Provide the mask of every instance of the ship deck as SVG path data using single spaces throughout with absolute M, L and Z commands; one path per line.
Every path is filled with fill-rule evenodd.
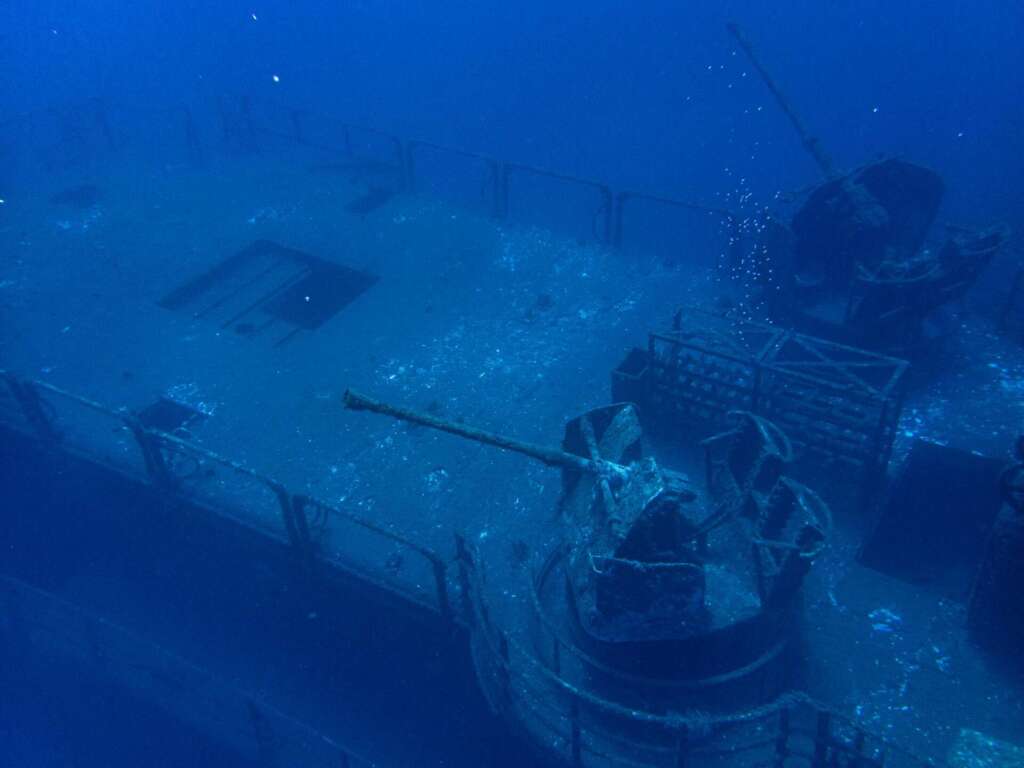
M 644 346 L 647 332 L 663 326 L 679 304 L 711 304 L 717 285 L 713 255 L 695 252 L 689 266 L 671 265 L 528 226 L 503 223 L 421 194 L 366 201 L 366 183 L 319 150 L 291 146 L 244 156 L 216 156 L 201 167 L 157 167 L 125 153 L 88 172 L 57 174 L 8 194 L 0 214 L 0 357 L 6 370 L 44 381 L 115 408 L 142 409 L 164 396 L 188 404 L 206 416 L 187 427 L 187 439 L 302 493 L 346 509 L 448 558 L 456 532 L 469 537 L 485 556 L 496 600 L 517 600 L 526 552 L 542 548 L 561 482 L 556 472 L 520 457 L 372 415 L 345 412 L 339 398 L 345 387 L 532 442 L 558 443 L 566 419 L 609 401 L 609 374 L 632 346 Z M 1024 715 L 1024 690 L 966 637 L 964 598 L 894 580 L 854 561 L 868 522 L 840 509 L 835 540 L 810 580 L 807 604 L 807 691 L 880 733 L 932 758 L 943 759 L 963 727 L 1012 740 Z M 947 354 L 957 364 L 910 394 L 901 424 L 897 458 L 914 439 L 927 438 L 991 456 L 1004 456 L 1024 418 L 1024 353 L 978 319 L 968 320 Z M 274 283 L 272 264 L 218 285 L 215 266 L 264 239 L 377 279 L 340 287 L 339 311 L 316 329 L 298 329 L 283 316 L 318 300 L 316 283 Z M 423 574 L 394 550 L 372 551 L 377 568 L 428 593 Z M 80 209 L 50 202 L 60 190 L 87 183 L 101 191 L 97 204 Z M 310 293 L 279 305 L 281 316 L 246 306 L 295 284 L 309 285 Z M 271 496 L 240 506 L 257 527 L 281 514 Z M 129 432 L 107 429 L 103 450 L 127 455 L 137 451 Z M 205 274 L 210 288 L 167 308 L 169 294 Z M 345 549 L 345 530 L 328 530 L 325 555 Z M 197 484 L 221 485 L 224 476 L 213 470 L 192 479 Z M 700 467 L 684 461 L 683 469 L 700 478 Z M 683 435 L 692 444 L 707 435 Z

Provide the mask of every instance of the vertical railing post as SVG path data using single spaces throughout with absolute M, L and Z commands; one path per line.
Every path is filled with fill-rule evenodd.
M 391 137 L 398 169 L 399 169 L 399 180 L 402 191 L 409 191 L 410 187 L 409 170 L 407 166 L 407 155 L 404 143 L 398 137 Z
M 865 732 L 859 728 L 856 728 L 853 747 L 855 755 L 851 763 L 850 768 L 862 768 L 864 765 L 865 740 L 866 742 Z
M 763 368 L 760 361 L 753 361 L 753 370 L 750 411 L 760 416 L 761 392 L 763 381 Z
M 612 245 L 617 249 L 622 248 L 623 238 L 624 210 L 625 203 L 629 197 L 629 192 L 620 192 L 616 197 L 614 208 L 614 219 L 612 241 Z
M 296 109 L 290 112 L 290 120 L 292 128 L 292 139 L 298 144 L 302 144 L 305 142 L 302 122 L 301 117 L 301 111 Z
M 283 521 L 289 541 L 297 555 L 302 568 L 308 570 L 312 567 L 314 558 L 314 547 L 308 525 L 308 521 L 305 510 L 307 498 L 298 496 L 293 497 L 280 483 L 268 480 L 267 484 L 278 499 Z
M 177 487 L 177 482 L 164 457 L 159 440 L 155 435 L 151 433 L 133 416 L 124 417 L 124 422 L 135 438 L 140 448 L 147 472 L 156 487 L 165 491 L 175 491 Z
M 501 220 L 507 220 L 510 212 L 509 205 L 509 183 L 510 167 L 509 163 L 502 163 L 500 167 L 498 186 L 498 209 L 499 213 L 497 218 Z
M 230 144 L 232 137 L 232 131 L 230 111 L 227 105 L 226 95 L 222 94 L 217 99 L 217 109 L 220 120 L 221 132 L 221 139 L 225 145 Z
M 728 233 L 729 245 L 728 251 L 729 255 L 728 259 L 730 268 L 735 269 L 743 262 L 742 245 L 742 235 L 739 222 L 735 216 L 731 214 L 726 214 L 726 225 Z
M 455 534 L 456 553 L 455 557 L 457 566 L 459 586 L 462 595 L 463 611 L 467 623 L 471 626 L 475 623 L 475 613 L 473 609 L 472 586 L 469 571 L 472 566 L 472 558 L 466 545 L 464 537 L 459 534 Z
M 603 227 L 603 233 L 602 240 L 604 244 L 610 246 L 614 244 L 614 236 L 613 225 L 614 219 L 615 199 L 610 189 L 606 186 L 600 186 L 600 192 L 602 199 Z
M 503 632 L 499 632 L 498 637 L 498 652 L 502 659 L 502 691 L 507 697 L 510 682 L 509 673 L 512 668 L 512 657 L 509 651 L 509 637 Z
M 1024 269 L 1019 269 L 1012 280 L 1006 302 L 1002 308 L 998 316 L 998 326 L 1002 331 L 1006 332 L 1010 330 L 1010 323 L 1022 286 L 1024 286 Z
M 258 763 L 261 768 L 277 768 L 279 763 L 274 735 L 269 722 L 254 701 L 250 700 L 247 705 L 250 722 L 253 730 L 258 752 Z
M 447 576 L 447 569 L 445 563 L 439 558 L 435 557 L 431 559 L 431 564 L 435 585 L 438 607 L 440 613 L 442 617 L 446 622 L 450 622 L 454 620 L 453 614 L 448 591 Z
M 249 94 L 242 94 L 239 99 L 239 112 L 247 134 L 247 138 L 251 140 L 255 139 L 256 132 L 251 110 L 251 100 Z
M 306 513 L 306 507 L 309 503 L 309 499 L 301 495 L 292 496 L 292 518 L 298 545 L 307 552 L 311 552 L 313 545 L 312 537 L 309 526 L 308 517 Z
M 26 420 L 43 441 L 55 443 L 60 441 L 61 436 L 44 409 L 42 399 L 35 385 L 29 381 L 20 379 L 12 373 L 5 373 L 4 381 L 12 396 L 17 402 Z
M 486 161 L 489 171 L 492 190 L 492 217 L 500 220 L 502 217 L 502 213 L 500 197 L 501 197 L 501 174 L 500 165 L 498 161 L 491 159 Z
M 895 412 L 898 416 L 900 407 L 894 405 L 891 395 L 885 394 L 879 411 L 878 420 L 872 435 L 872 454 L 864 464 L 861 481 L 860 498 L 860 507 L 865 519 L 870 519 L 875 501 L 885 475 L 893 438 L 891 434 L 887 436 L 888 420 L 892 408 L 896 408 Z
M 81 143 L 81 139 L 80 132 L 74 128 L 71 115 L 66 110 L 62 112 L 54 107 L 52 111 L 57 122 L 57 128 L 59 135 L 59 140 L 58 144 L 59 150 L 62 154 L 62 159 L 66 165 L 71 165 L 74 158 L 72 147 Z
M 183 107 L 184 121 L 184 129 L 186 148 L 193 164 L 197 166 L 202 164 L 203 158 L 202 147 L 199 139 L 192 112 L 188 106 Z
M 95 101 L 95 115 L 98 128 L 103 136 L 109 150 L 113 150 L 117 148 L 117 143 L 112 130 L 108 117 L 105 102 L 101 99 L 97 98 Z
M 405 146 L 403 168 L 403 174 L 405 191 L 414 193 L 416 184 L 415 175 L 415 165 L 414 150 L 415 142 L 409 141 Z
M 510 650 L 507 635 L 503 632 L 498 633 L 500 662 L 499 675 L 502 697 L 505 702 L 509 701 L 511 685 L 511 669 Z

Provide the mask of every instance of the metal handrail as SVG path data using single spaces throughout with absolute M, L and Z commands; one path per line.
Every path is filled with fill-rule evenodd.
M 273 101 L 268 101 L 272 108 L 288 114 L 294 125 L 297 116 L 315 116 L 349 129 L 361 131 L 382 137 L 393 143 L 397 154 L 402 155 L 401 148 L 405 150 L 405 172 L 411 174 L 410 151 L 418 146 L 482 161 L 499 170 L 494 184 L 501 190 L 497 193 L 504 200 L 496 203 L 495 217 L 502 218 L 508 215 L 507 186 L 510 173 L 518 171 L 531 173 L 562 181 L 587 186 L 596 190 L 602 195 L 601 210 L 605 217 L 604 241 L 611 246 L 621 245 L 623 204 L 630 199 L 646 200 L 718 216 L 733 226 L 738 219 L 736 213 L 697 202 L 681 200 L 642 191 L 625 190 L 614 193 L 611 185 L 602 181 L 578 176 L 517 161 L 502 160 L 481 152 L 420 139 L 403 138 L 384 130 L 353 123 L 331 115 L 310 110 L 293 109 Z M 306 141 L 298 131 L 288 134 L 260 127 L 263 133 L 331 151 L 349 151 L 342 148 Z M 406 178 L 406 188 L 412 188 L 415 180 Z
M 471 558 L 468 564 L 464 558 L 459 561 L 462 580 L 469 588 L 469 600 L 474 637 L 482 639 L 491 661 L 508 682 L 505 687 L 510 691 L 515 689 L 511 681 L 516 680 L 523 690 L 542 694 L 546 691 L 538 686 L 537 680 L 545 680 L 577 702 L 593 707 L 601 716 L 614 718 L 620 722 L 661 726 L 667 734 L 688 732 L 692 725 L 708 728 L 723 728 L 767 722 L 781 713 L 803 707 L 818 718 L 841 723 L 855 733 L 870 737 L 875 745 L 887 753 L 898 753 L 921 768 L 936 768 L 937 762 L 901 748 L 866 729 L 855 720 L 836 711 L 801 691 L 788 691 L 769 703 L 742 713 L 724 715 L 705 713 L 690 718 L 680 713 L 662 715 L 626 707 L 599 697 L 578 687 L 541 661 L 532 651 L 493 625 L 483 600 L 482 576 L 474 565 L 476 558 Z M 736 745 L 731 743 L 728 747 L 712 748 L 698 745 L 688 748 L 687 754 L 709 757 L 723 756 L 735 753 Z M 850 745 L 833 733 L 829 724 L 825 739 L 825 747 L 865 758 L 856 752 L 856 745 Z M 624 742 L 638 751 L 661 750 L 657 745 L 631 742 Z M 513 665 L 513 658 L 519 659 L 527 668 L 519 669 Z M 577 717 L 572 727 L 585 731 Z M 564 728 L 557 732 L 568 742 L 568 737 Z M 608 739 L 609 734 L 602 732 L 599 737 Z M 816 735 L 816 743 L 822 740 Z
M 226 138 L 249 140 L 257 133 L 331 152 L 352 153 L 350 133 L 354 131 L 381 138 L 390 145 L 396 167 L 402 174 L 401 186 L 405 191 L 415 188 L 413 151 L 418 146 L 482 161 L 488 165 L 494 197 L 493 214 L 498 220 L 508 216 L 508 185 L 510 173 L 526 172 L 595 189 L 601 196 L 600 206 L 594 215 L 595 237 L 611 247 L 622 245 L 624 209 L 628 200 L 645 200 L 684 209 L 707 213 L 719 217 L 735 231 L 739 217 L 735 213 L 698 202 L 688 201 L 636 190 L 613 191 L 611 184 L 521 162 L 501 160 L 483 153 L 424 140 L 404 138 L 385 130 L 349 121 L 318 111 L 291 107 L 273 99 L 262 99 L 261 103 L 269 106 L 262 113 L 283 114 L 285 129 L 262 125 L 253 112 L 253 100 L 246 94 L 228 92 L 222 95 L 235 100 L 235 105 L 220 103 L 219 112 Z M 202 151 L 192 112 L 184 103 L 153 111 L 185 115 L 182 127 L 184 143 L 194 161 L 201 161 Z M 345 147 L 332 146 L 330 142 L 311 141 L 307 137 L 305 118 L 311 117 L 330 122 L 345 130 Z M 0 124 L 14 124 L 59 111 L 59 107 L 4 117 Z M 104 116 L 104 103 L 97 98 L 66 105 L 65 111 L 96 109 Z M 106 122 L 104 132 L 112 148 L 117 148 Z M 603 232 L 598 232 L 595 225 L 603 218 Z M 227 125 L 232 116 L 239 118 L 239 122 Z
M 13 382 L 41 390 L 118 421 L 130 429 L 139 441 L 153 440 L 162 445 L 224 467 L 264 485 L 280 497 L 282 492 L 292 499 L 283 483 L 249 468 L 240 463 L 201 446 L 165 432 L 141 426 L 127 409 L 111 407 L 43 381 L 22 378 L 0 369 L 0 379 L 10 391 Z M 358 526 L 423 557 L 428 563 L 432 571 L 437 602 L 436 609 L 447 618 L 458 620 L 451 608 L 447 580 L 447 563 L 438 553 L 419 543 L 411 540 L 372 521 L 311 496 L 305 495 L 301 497 L 340 519 Z M 139 443 L 151 472 L 149 462 L 152 457 L 146 444 Z M 412 595 L 402 591 L 403 596 L 421 602 Z M 50 428 L 46 437 L 50 440 L 55 432 Z M 162 478 L 153 477 L 158 483 Z
M 696 691 L 729 681 L 747 674 L 775 658 L 782 649 L 781 642 L 774 645 L 762 655 L 742 668 L 700 680 L 676 679 L 659 679 L 631 674 L 606 665 L 566 639 L 556 627 L 542 605 L 541 594 L 552 570 L 561 564 L 567 552 L 565 547 L 556 547 L 547 555 L 536 570 L 531 581 L 529 592 L 532 610 L 546 636 L 562 650 L 577 660 L 589 672 L 599 673 L 619 682 L 651 688 L 685 691 Z

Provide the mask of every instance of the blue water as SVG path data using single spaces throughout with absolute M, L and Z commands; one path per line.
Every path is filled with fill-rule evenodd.
M 743 184 L 760 196 L 797 187 L 812 179 L 813 169 L 763 87 L 724 30 L 727 20 L 745 24 L 779 82 L 842 167 L 855 165 L 879 153 L 904 155 L 940 168 L 949 185 L 948 215 L 959 222 L 1019 216 L 1022 195 L 1009 180 L 1020 176 L 1021 55 L 1017 37 L 1024 13 L 1017 3 L 992 0 L 976 3 L 691 3 L 649 2 L 640 9 L 614 2 L 502 5 L 488 2 L 200 3 L 12 2 L 1 9 L 4 112 L 47 106 L 95 95 L 164 104 L 197 90 L 273 93 L 296 105 L 319 107 L 357 122 L 653 191 L 688 195 L 732 192 Z
M 945 188 L 929 247 L 943 243 L 942 225 L 1024 229 L 1024 102 L 1024 4 L 1009 1 L 707 2 L 327 0 L 263 1 L 4 0 L 0 10 L 0 369 L 51 382 L 115 408 L 174 393 L 219 425 L 207 445 L 338 502 L 446 553 L 454 531 L 467 528 L 512 561 L 532 548 L 533 522 L 547 518 L 558 481 L 515 465 L 506 472 L 409 432 L 384 432 L 337 416 L 337 390 L 350 380 L 444 415 L 554 443 L 566 418 L 605 401 L 609 367 L 684 301 L 746 307 L 748 285 L 702 275 L 726 256 L 728 232 L 702 209 L 734 213 L 746 237 L 823 178 L 787 118 L 726 25 L 737 22 L 811 134 L 842 171 L 891 156 L 936 170 Z M 293 601 L 287 577 L 267 572 L 234 545 L 204 542 L 223 530 L 182 523 L 150 497 L 45 452 L 28 454 L 13 438 L 4 444 L 0 573 L 194 663 L 242 690 L 260 692 L 281 710 L 383 765 L 527 765 L 533 758 L 487 714 L 466 653 L 432 659 L 405 623 L 401 634 L 355 597 L 348 615 L 329 588 Z M 892 631 L 892 676 L 861 682 L 854 668 L 823 680 L 814 695 L 837 694 L 836 706 L 941 761 L 961 726 L 1010 739 L 1024 715 L 1018 672 L 1004 670 L 1006 651 L 951 662 L 974 698 L 925 736 L 900 706 L 925 712 L 929 689 L 906 684 L 921 667 L 947 672 L 946 642 L 960 642 L 969 583 L 992 516 L 970 528 L 971 556 L 900 582 L 924 589 L 892 598 L 878 581 L 842 582 L 869 524 L 840 509 L 841 546 L 811 603 L 866 617 L 860 626 L 879 643 Z M 0 766 L 273 765 L 272 750 L 242 754 L 178 720 L 140 690 L 81 678 L 75 666 L 25 671 L 0 662 Z M 1022 262 L 1018 236 L 1012 236 L 961 304 L 972 309 L 950 349 L 914 360 L 911 397 L 897 432 L 896 458 L 905 458 L 917 438 L 992 460 L 971 477 L 996 478 L 1020 429 L 1024 380 L 1020 306 L 999 312 Z M 312 333 L 265 355 L 259 324 L 226 322 L 217 331 L 152 314 L 168 292 L 253 241 L 264 238 L 329 258 L 350 245 L 361 268 L 400 290 L 331 343 Z M 287 109 L 308 113 L 605 185 L 514 187 L 507 221 L 490 230 L 495 178 L 475 159 L 438 182 L 426 149 L 414 198 L 367 170 L 338 169 L 339 153 L 250 136 L 240 128 L 240 94 L 277 130 L 292 131 Z M 655 212 L 626 222 L 625 259 L 608 253 L 614 196 L 625 190 L 700 204 L 700 214 Z M 443 496 L 464 465 L 483 488 Z M 366 549 L 366 559 L 396 572 L 407 566 L 395 553 Z M 597 333 L 609 340 L 579 366 L 569 358 Z M 445 185 L 475 219 L 430 200 Z M 832 660 L 856 655 L 837 620 Z M 316 118 L 302 124 L 309 137 L 340 137 Z M 411 490 L 422 474 L 430 495 L 421 515 Z M 98 197 L 70 205 L 58 196 L 88 187 Z M 372 161 L 389 160 L 386 138 L 374 140 Z M 942 479 L 930 476 L 921 493 L 943 496 Z M 514 307 L 514 328 L 488 302 Z M 999 685 L 999 713 L 980 691 Z M 949 511 L 951 531 L 966 518 L 959 507 Z M 914 615 L 925 630 L 898 635 Z M 361 459 L 375 451 L 390 475 Z M 346 689 L 360 700 L 331 707 Z M 210 563 L 222 563 L 240 582 L 228 580 Z

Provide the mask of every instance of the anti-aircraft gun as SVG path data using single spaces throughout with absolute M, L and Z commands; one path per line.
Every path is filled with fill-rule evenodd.
M 934 171 L 898 158 L 882 159 L 846 173 L 839 172 L 819 142 L 808 130 L 737 24 L 729 24 L 729 30 L 795 128 L 801 142 L 821 171 L 824 181 L 812 190 L 787 223 L 771 217 L 755 247 L 754 260 L 765 262 L 756 271 L 764 282 L 762 296 L 773 319 L 851 345 L 909 355 L 940 333 L 941 310 L 966 294 L 1010 234 L 1002 224 L 978 232 L 951 228 L 944 245 L 932 249 L 925 244 L 945 190 L 942 180 Z
M 644 452 L 644 441 L 635 407 L 624 402 L 595 409 L 567 422 L 561 449 L 527 443 L 426 414 L 389 405 L 348 390 L 342 398 L 347 409 L 374 412 L 529 456 L 562 472 L 562 492 L 559 507 L 563 544 L 549 555 L 535 580 L 538 607 L 549 624 L 563 624 L 584 652 L 600 657 L 609 667 L 674 679 L 716 677 L 743 669 L 756 669 L 784 645 L 804 576 L 823 547 L 829 526 L 829 511 L 814 493 L 781 474 L 792 453 L 787 439 L 773 424 L 750 413 L 733 414 L 733 429 L 704 441 L 707 475 L 706 487 L 700 492 L 687 476 L 664 468 Z

